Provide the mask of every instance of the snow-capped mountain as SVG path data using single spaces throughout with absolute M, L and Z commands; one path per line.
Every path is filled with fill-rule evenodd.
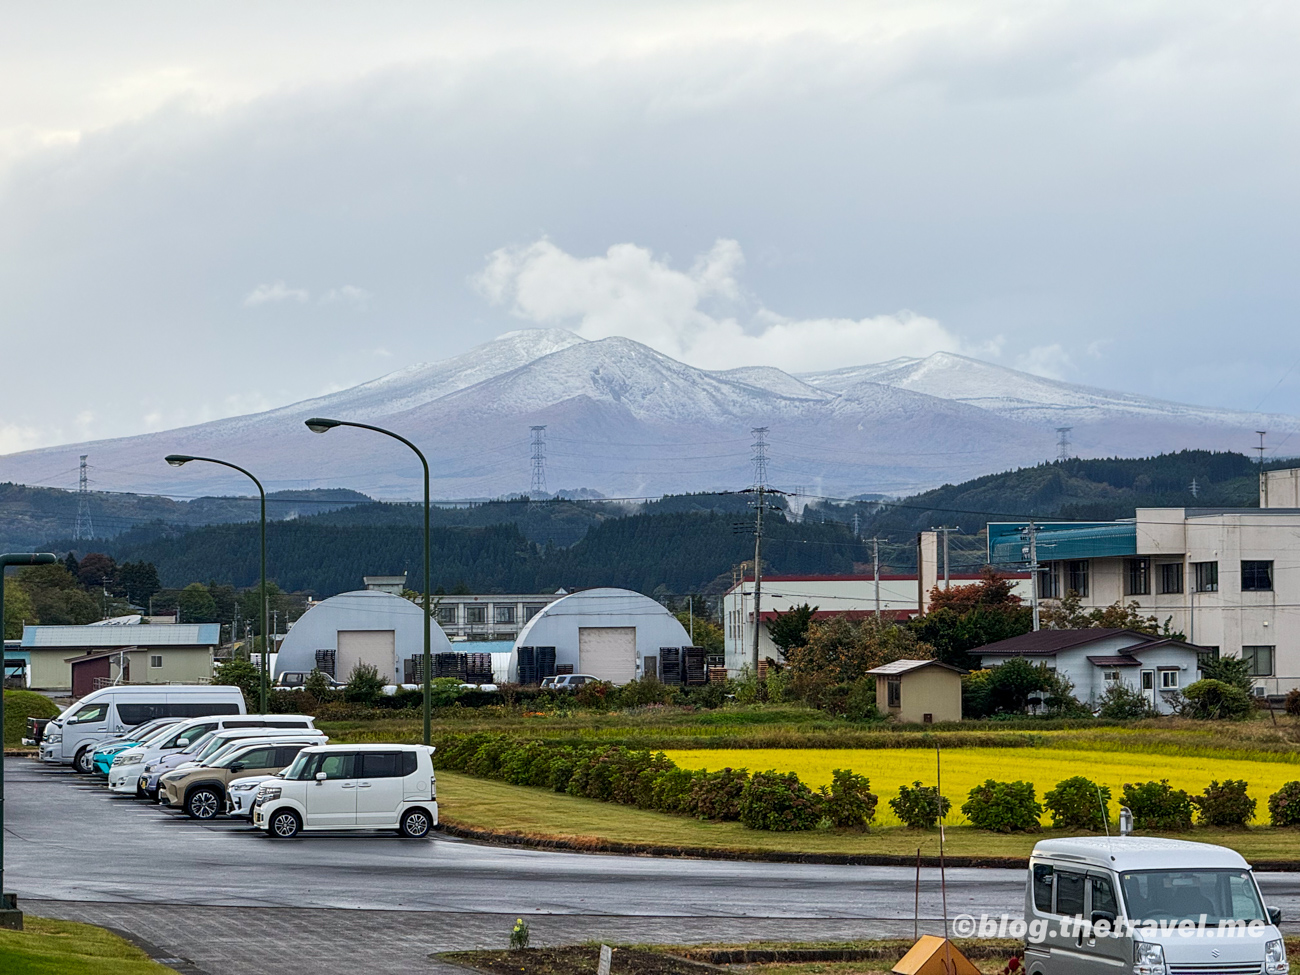
M 453 358 L 402 370 L 347 390 L 260 413 L 160 433 L 30 451 L 0 457 L 0 479 L 40 485 L 49 472 L 76 468 L 78 454 L 89 454 L 96 488 L 174 494 L 247 493 L 247 482 L 216 466 L 195 464 L 174 471 L 161 460 L 166 453 L 184 452 L 228 459 L 256 471 L 270 489 L 343 485 L 381 497 L 418 497 L 420 465 L 404 446 L 370 432 L 342 429 L 314 436 L 301 423 L 312 414 L 386 425 L 421 445 L 430 461 L 435 498 L 489 497 L 528 489 L 530 481 L 530 426 L 545 425 L 546 476 L 550 490 L 588 488 L 617 497 L 740 487 L 752 482 L 751 427 L 769 427 L 769 479 L 778 486 L 826 496 L 908 491 L 1054 457 L 1058 426 L 1072 426 L 1073 449 L 1082 456 L 1147 454 L 1187 447 L 1245 450 L 1255 428 L 1283 435 L 1300 429 L 1300 418 L 1195 407 L 1050 380 L 947 353 L 796 376 L 768 366 L 714 371 L 695 368 L 626 338 L 587 341 L 565 330 L 512 332 Z

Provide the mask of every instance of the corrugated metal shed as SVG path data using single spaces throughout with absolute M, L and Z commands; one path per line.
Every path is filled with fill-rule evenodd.
M 214 646 L 220 644 L 220 624 L 213 623 L 195 624 L 129 625 L 102 626 L 52 625 L 25 626 L 21 645 L 25 648 L 87 648 L 94 647 L 117 648 L 123 647 Z
M 1049 523 L 1037 525 L 1037 555 L 1039 562 L 1135 555 L 1137 550 L 1137 526 L 1135 521 Z M 1003 565 L 1028 562 L 1027 523 L 988 523 L 988 560 L 990 564 Z

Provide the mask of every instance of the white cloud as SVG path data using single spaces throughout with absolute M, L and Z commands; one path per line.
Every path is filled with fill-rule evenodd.
M 301 303 L 308 301 L 310 297 L 308 290 L 288 287 L 283 280 L 278 280 L 272 284 L 260 284 L 245 297 L 243 304 L 249 307 L 253 307 L 269 303 L 276 303 L 288 300 L 292 300 Z
M 1072 357 L 1058 342 L 1047 345 L 1036 346 L 1016 358 L 1015 365 L 1020 370 L 1047 378 L 1058 380 L 1064 380 L 1072 365 Z
M 36 428 L 14 424 L 0 423 L 0 455 L 35 448 L 48 440 L 48 435 Z
M 584 258 L 572 256 L 544 238 L 528 246 L 493 251 L 474 284 L 492 303 L 508 305 L 515 315 L 539 325 L 568 327 L 589 340 L 619 335 L 640 341 L 666 354 L 704 368 L 728 368 L 745 365 L 772 365 L 794 371 L 827 368 L 852 363 L 881 361 L 901 356 L 924 356 L 939 351 L 962 351 L 962 342 L 936 320 L 907 311 L 864 318 L 791 319 L 759 306 L 746 323 L 723 313 L 744 305 L 745 295 L 738 278 L 745 260 L 738 242 L 721 238 L 686 271 L 677 271 L 644 248 L 631 243 L 612 245 L 603 256 Z
M 369 300 L 373 297 L 372 293 L 364 289 L 351 285 L 345 285 L 338 288 L 333 288 L 326 292 L 320 299 L 320 304 L 329 304 L 346 303 L 358 309 L 365 309 L 368 305 Z

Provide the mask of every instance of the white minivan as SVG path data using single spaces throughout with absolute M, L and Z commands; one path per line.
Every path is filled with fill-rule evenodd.
M 1125 836 L 1068 838 L 1038 842 L 1031 855 L 1026 894 L 1026 936 L 1025 965 L 1030 975 L 1212 975 L 1286 975 L 1288 969 L 1278 909 L 1266 907 L 1248 863 L 1236 852 L 1222 847 L 1174 839 Z
M 435 776 L 431 759 L 433 746 L 382 744 L 339 744 L 304 748 L 282 775 L 261 785 L 253 801 L 252 824 L 275 838 L 290 838 L 302 831 L 376 829 L 395 829 L 405 837 L 424 838 L 438 822 Z
M 243 694 L 238 687 L 226 685 L 121 685 L 103 688 L 83 697 L 47 725 L 41 742 L 40 757 L 42 761 L 73 766 L 80 772 L 93 772 L 92 757 L 94 748 L 98 743 L 154 718 L 161 717 L 193 717 L 207 715 L 243 714 L 245 710 Z

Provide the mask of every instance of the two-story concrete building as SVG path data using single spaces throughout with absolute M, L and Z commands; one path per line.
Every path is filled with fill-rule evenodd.
M 1244 657 L 1249 662 L 1257 694 L 1280 695 L 1300 685 L 1300 486 L 1296 471 L 1276 471 L 1261 482 L 1262 508 L 1140 508 L 1135 518 L 1109 522 L 1048 522 L 1032 526 L 1032 539 L 1039 565 L 1037 588 L 1039 599 L 1056 600 L 1071 590 L 1078 593 L 1084 608 L 1136 603 L 1142 613 L 1152 615 L 1213 655 Z M 990 563 L 1024 569 L 1029 561 L 1031 532 L 1027 523 L 992 523 L 987 527 Z M 1268 506 L 1270 500 L 1295 506 Z

